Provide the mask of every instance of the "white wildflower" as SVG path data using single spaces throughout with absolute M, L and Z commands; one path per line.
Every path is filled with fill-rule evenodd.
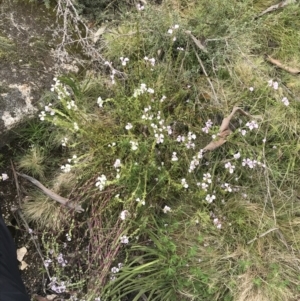
M 131 146 L 131 150 L 135 151 L 136 150 L 138 149 L 138 142 L 132 141 L 130 141 Z
M 133 128 L 132 124 L 131 123 L 127 123 L 127 125 L 125 127 L 126 130 L 129 130 Z
M 233 165 L 229 162 L 228 162 L 226 163 L 225 164 L 225 168 L 228 169 L 231 174 L 234 172 L 235 166 Z
M 65 173 L 67 173 L 71 171 L 72 166 L 70 164 L 66 164 L 61 166 L 61 170 Z
M 177 153 L 175 152 L 173 152 L 172 155 L 172 159 L 170 160 L 174 161 L 178 161 Z
M 257 129 L 258 127 L 258 125 L 256 121 L 252 120 L 252 121 L 246 123 L 246 125 L 250 130 L 251 132 L 253 129 Z
M 3 181 L 7 180 L 9 178 L 7 174 L 6 173 L 2 173 L 1 178 Z
M 169 212 L 171 212 L 171 208 L 169 206 L 165 205 L 163 209 L 163 211 L 165 214 Z
M 45 111 L 41 111 L 41 113 L 39 115 L 40 120 L 43 121 L 45 120 L 46 115 Z
M 128 210 L 124 210 L 120 213 L 120 217 L 123 221 L 124 220 L 130 215 Z
M 239 159 L 241 157 L 240 152 L 237 152 L 237 153 L 233 155 L 234 159 Z
M 181 181 L 182 186 L 187 189 L 189 186 L 187 183 L 185 178 L 184 177 Z
M 123 244 L 128 244 L 129 242 L 129 238 L 125 235 L 120 238 L 120 242 Z
M 285 106 L 289 106 L 289 102 L 287 98 L 288 97 L 283 97 L 282 101 Z
M 119 169 L 117 168 L 121 167 L 121 160 L 120 159 L 116 159 L 116 160 L 113 166 L 115 167 L 113 168 Z
M 75 121 L 73 124 L 75 132 L 76 131 L 80 130 L 79 129 L 79 127 L 77 123 Z
M 98 186 L 101 192 L 104 188 L 107 181 L 107 179 L 105 175 L 103 173 L 101 176 L 97 178 L 97 181 L 95 185 L 97 188 Z
M 210 204 L 211 203 L 216 199 L 215 195 L 210 195 L 209 193 L 206 197 L 206 201 Z
M 101 97 L 98 97 L 97 102 L 98 106 L 102 108 L 104 103 L 104 102 Z

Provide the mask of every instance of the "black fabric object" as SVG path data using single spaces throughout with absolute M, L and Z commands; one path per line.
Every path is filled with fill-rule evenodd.
M 16 249 L 15 244 L 11 235 L 9 231 L 4 222 L 0 207 L 0 301 L 30 301 L 30 299 L 26 292 L 26 290 L 21 278 L 16 255 Z

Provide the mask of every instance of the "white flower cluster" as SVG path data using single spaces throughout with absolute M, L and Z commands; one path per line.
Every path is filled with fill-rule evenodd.
M 115 274 L 119 272 L 123 265 L 122 263 L 118 263 L 118 267 L 113 267 L 111 268 L 111 272 Z
M 75 155 L 73 155 L 73 157 L 68 159 L 67 161 L 69 162 L 69 163 L 66 164 L 61 166 L 61 170 L 65 173 L 69 173 L 71 170 L 73 166 L 70 164 L 69 164 L 70 162 L 71 164 L 73 160 L 73 163 L 73 164 L 77 164 L 78 160 L 77 161 L 77 156 Z
M 188 183 L 187 183 L 185 178 L 184 177 L 181 181 L 181 185 L 185 188 L 187 189 L 189 187 Z
M 152 109 L 150 105 L 147 107 L 145 107 L 143 113 L 144 111 L 144 113 L 141 118 L 144 120 L 152 120 L 154 116 L 153 114 L 150 114 L 151 109 Z
M 163 209 L 163 211 L 165 214 L 172 211 L 170 207 L 166 205 L 165 205 Z
M 106 176 L 103 173 L 101 176 L 97 178 L 97 181 L 95 185 L 95 186 L 100 188 L 99 189 L 101 192 L 104 188 L 106 184 L 107 180 Z
M 7 174 L 6 173 L 2 173 L 2 176 L 1 174 L 0 179 L 2 179 L 4 181 L 8 179 L 9 178 Z
M 171 126 L 165 126 L 164 123 L 165 122 L 164 119 L 161 119 L 161 111 L 158 111 L 156 116 L 155 118 L 153 114 L 150 114 L 151 108 L 150 104 L 148 107 L 144 108 L 144 113 L 141 118 L 144 120 L 151 120 L 155 119 L 157 122 L 157 124 L 153 122 L 150 125 L 153 130 L 154 134 L 154 136 L 156 139 L 156 143 L 158 144 L 162 144 L 164 141 L 165 136 L 164 136 L 163 132 L 167 132 L 169 136 L 170 135 L 173 133 Z
M 136 202 L 141 204 L 144 205 L 145 205 L 145 201 L 143 198 L 142 201 L 139 197 L 138 199 L 137 197 Z
M 55 115 L 55 111 L 50 107 L 52 107 L 52 103 L 49 103 L 49 104 L 45 106 L 44 111 L 41 111 L 41 113 L 39 115 L 40 120 L 43 121 L 44 121 L 46 116 L 47 116 L 47 112 L 49 112 L 50 115 L 53 116 Z
M 116 159 L 115 163 L 113 164 L 115 165 L 113 165 L 117 172 L 116 178 L 119 179 L 120 177 L 120 173 L 121 161 L 120 159 Z
M 67 109 L 72 110 L 70 109 L 77 110 L 77 105 L 76 105 L 74 100 L 70 100 L 72 101 L 67 101 Z
M 234 159 L 239 159 L 241 157 L 240 152 L 237 152 L 237 153 L 233 155 Z
M 216 197 L 213 193 L 211 196 L 209 193 L 206 197 L 206 200 L 209 204 L 213 202 L 216 198 Z
M 138 142 L 132 141 L 130 141 L 131 146 L 131 150 L 135 151 L 136 150 L 138 149 Z
M 132 124 L 131 123 L 127 123 L 127 125 L 125 127 L 126 130 L 129 130 L 133 128 Z
M 211 120 L 210 119 L 205 123 L 205 127 L 202 128 L 202 131 L 207 134 L 208 134 L 209 131 L 213 124 Z
M 145 9 L 144 5 L 142 5 L 138 3 L 136 6 L 138 11 L 141 11 Z
M 233 190 L 230 185 L 229 183 L 225 183 L 221 185 L 221 189 L 222 187 L 225 191 L 226 192 L 232 192 Z
M 289 99 L 288 101 L 287 97 L 283 97 L 282 102 L 285 106 L 289 106 Z
M 112 273 L 115 274 L 119 272 L 123 265 L 122 263 L 118 263 L 118 267 L 112 267 L 111 270 Z M 111 282 L 112 281 L 116 280 L 116 276 L 114 275 L 113 274 L 110 278 Z M 95 301 L 101 301 L 100 298 L 96 298 Z
M 197 185 L 197 186 L 202 188 L 203 190 L 207 192 L 208 190 L 209 184 L 213 183 L 212 182 L 211 178 L 211 174 L 209 173 L 204 173 L 203 176 L 202 182 L 198 182 Z
M 244 137 L 247 133 L 248 132 L 244 129 L 238 129 L 238 130 Z
M 78 122 L 74 122 L 73 125 L 75 131 L 78 131 L 79 129 L 79 127 L 77 123 Z
M 104 102 L 100 96 L 97 98 L 97 103 L 100 108 L 102 108 L 104 103 Z
M 173 35 L 173 34 L 175 31 L 176 30 L 180 27 L 178 26 L 180 25 L 176 24 L 175 25 L 168 29 L 167 33 L 171 35 Z M 173 39 L 171 40 L 176 41 L 176 36 L 173 36 Z
M 64 137 L 61 141 L 62 146 L 66 147 L 68 142 L 68 138 L 66 137 Z
M 268 86 L 271 87 L 273 87 L 274 90 L 278 90 L 278 82 L 277 81 L 273 81 L 271 78 L 268 82 Z
M 128 244 L 129 242 L 129 238 L 125 235 L 124 235 L 120 238 L 120 242 L 123 244 Z
M 65 173 L 69 173 L 71 170 L 72 166 L 70 164 L 66 164 L 61 166 L 61 170 Z
M 185 143 L 186 148 L 188 149 L 193 148 L 193 149 L 195 148 L 195 144 L 192 141 L 196 139 L 196 135 L 194 133 L 190 132 L 188 132 L 187 141 L 187 143 Z M 176 140 L 179 142 L 184 142 L 186 141 L 186 137 L 184 136 L 178 135 L 180 136 L 177 136 Z
M 144 60 L 148 62 L 153 66 L 155 66 L 155 58 L 149 58 L 146 56 L 145 55 Z
M 255 168 L 257 166 L 262 166 L 264 169 L 266 166 L 267 165 L 260 163 L 262 162 L 256 161 L 258 160 L 253 160 L 249 158 L 245 158 L 247 159 L 243 159 L 242 162 L 242 166 L 249 167 L 251 169 Z
M 48 259 L 44 260 L 44 265 L 46 268 L 49 267 L 52 262 L 52 260 L 51 259 Z
M 211 213 L 211 217 L 213 218 L 213 224 L 218 228 L 216 229 L 221 229 L 222 227 L 222 225 L 220 219 L 216 217 L 214 213 Z
M 119 168 L 121 167 L 121 160 L 120 159 L 116 159 L 116 160 L 114 164 L 114 168 L 118 169 Z
M 66 261 L 63 257 L 63 254 L 61 253 L 57 256 L 57 260 L 59 264 L 63 267 L 65 267 L 67 263 L 67 259 Z
M 251 131 L 254 129 L 258 129 L 258 125 L 256 121 L 252 120 L 252 121 L 246 123 L 246 125 L 249 129 Z
M 190 173 L 195 170 L 195 169 L 200 163 L 200 159 L 204 158 L 203 157 L 203 150 L 201 149 L 196 156 L 193 156 L 193 158 L 190 164 L 189 168 L 188 172 L 189 170 L 189 174 Z
M 196 135 L 194 133 L 190 132 L 188 132 L 188 138 L 187 136 L 188 141 L 185 145 L 187 149 L 193 148 L 194 149 L 195 147 L 195 143 L 191 142 L 196 139 Z
M 120 214 L 120 218 L 121 220 L 125 220 L 126 218 L 130 216 L 130 214 L 128 210 L 123 210 Z
M 130 59 L 126 57 L 124 58 L 125 57 L 120 57 L 120 58 L 122 65 L 122 66 L 126 66 L 126 65 L 129 60 Z
M 138 96 L 143 94 L 147 92 L 151 94 L 154 94 L 155 90 L 154 92 L 154 89 L 148 87 L 147 89 L 147 85 L 143 83 L 140 86 L 140 88 L 134 90 L 133 98 L 134 97 L 138 97 Z
M 69 91 L 67 90 L 66 86 L 65 86 L 55 77 L 53 79 L 55 83 L 54 85 L 51 85 L 51 89 L 49 89 L 53 92 L 56 92 L 58 96 L 58 99 L 61 100 L 62 98 L 69 97 L 70 95 Z
M 175 152 L 173 152 L 172 155 L 171 161 L 178 161 L 177 153 Z
M 59 282 L 56 277 L 52 277 L 51 280 L 50 284 L 49 285 L 52 291 L 56 292 L 57 293 L 62 293 L 66 292 L 67 288 L 67 283 L 63 281 L 61 281 Z
M 229 162 L 226 162 L 224 167 L 226 168 L 224 169 L 228 169 L 230 174 L 232 174 L 234 172 L 235 166 L 236 165 L 234 165 Z

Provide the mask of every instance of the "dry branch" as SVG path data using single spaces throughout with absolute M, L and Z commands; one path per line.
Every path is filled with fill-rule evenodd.
M 75 211 L 80 213 L 84 211 L 84 209 L 80 206 L 82 205 L 78 205 L 72 202 L 68 199 L 60 196 L 44 186 L 44 185 L 37 180 L 27 175 L 18 173 L 16 174 L 28 180 L 40 189 L 42 190 L 42 192 L 52 199 L 71 209 L 74 209 Z
M 208 53 L 208 51 L 204 45 L 189 31 L 185 31 L 187 35 L 188 34 L 191 37 L 194 42 L 199 49 L 206 53 Z
M 283 64 L 278 60 L 271 58 L 273 57 L 267 56 L 266 59 L 267 61 L 284 70 L 294 75 L 300 74 L 300 69 L 287 66 Z
M 275 5 L 273 5 L 268 8 L 259 14 L 256 18 L 258 18 L 270 12 L 272 12 L 289 4 L 297 2 L 294 0 L 286 0 L 284 1 L 283 1 Z
M 235 106 L 229 116 L 225 117 L 222 122 L 220 127 L 218 137 L 220 138 L 217 140 L 212 140 L 209 144 L 205 146 L 204 151 L 211 151 L 219 147 L 224 144 L 227 140 L 226 139 L 232 132 L 229 127 L 231 119 L 232 119 L 236 112 L 238 112 L 241 114 L 251 118 L 252 116 L 240 108 Z M 260 118 L 260 116 L 255 116 L 258 118 Z

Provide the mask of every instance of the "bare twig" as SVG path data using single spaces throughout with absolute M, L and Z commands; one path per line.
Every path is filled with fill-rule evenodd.
M 289 4 L 297 2 L 294 0 L 286 0 L 284 1 L 283 1 L 275 5 L 273 5 L 268 8 L 262 12 L 257 16 L 255 17 L 258 18 L 270 12 L 272 12 Z
M 206 47 L 189 31 L 185 31 L 192 39 L 196 45 L 199 49 L 206 53 L 208 53 L 208 51 Z
M 261 118 L 261 116 L 251 116 L 251 115 L 240 108 L 235 106 L 230 114 L 230 115 L 224 118 L 220 127 L 218 136 L 219 138 L 217 141 L 213 140 L 202 150 L 207 151 L 211 151 L 219 147 L 224 144 L 227 140 L 226 139 L 232 132 L 229 127 L 231 119 L 232 119 L 236 112 L 237 112 L 250 118 L 254 117 L 257 118 Z
M 78 205 L 72 202 L 68 199 L 60 196 L 44 186 L 44 185 L 37 180 L 27 175 L 18 173 L 16 174 L 28 180 L 43 191 L 44 193 L 45 194 L 52 199 L 60 203 L 65 206 L 75 210 L 77 212 L 82 212 L 85 210 L 80 206 L 82 205 Z
M 56 9 L 57 17 L 62 19 L 62 25 L 60 29 L 59 35 L 61 38 L 61 42 L 56 48 L 54 55 L 57 60 L 61 63 L 69 62 L 75 58 L 71 58 L 66 48 L 67 45 L 73 44 L 76 42 L 81 48 L 84 54 L 90 57 L 90 61 L 94 63 L 99 63 L 103 66 L 106 60 L 101 54 L 99 47 L 95 47 L 95 43 L 99 40 L 99 35 L 95 41 L 95 36 L 97 36 L 97 32 L 95 33 L 87 26 L 86 22 L 82 19 L 77 10 L 74 4 L 74 0 L 58 0 Z M 124 77 L 124 73 L 115 69 L 110 65 L 108 65 L 113 72 Z
M 211 89 L 214 95 L 215 101 L 218 105 L 220 104 L 218 100 L 217 96 L 212 83 L 205 69 L 202 61 L 196 51 L 195 50 L 195 54 L 201 67 L 203 72 L 205 75 L 207 80 L 211 87 Z
M 266 60 L 271 63 L 284 70 L 294 75 L 300 74 L 300 69 L 287 66 L 283 64 L 278 60 L 274 59 L 270 56 L 266 56 Z

